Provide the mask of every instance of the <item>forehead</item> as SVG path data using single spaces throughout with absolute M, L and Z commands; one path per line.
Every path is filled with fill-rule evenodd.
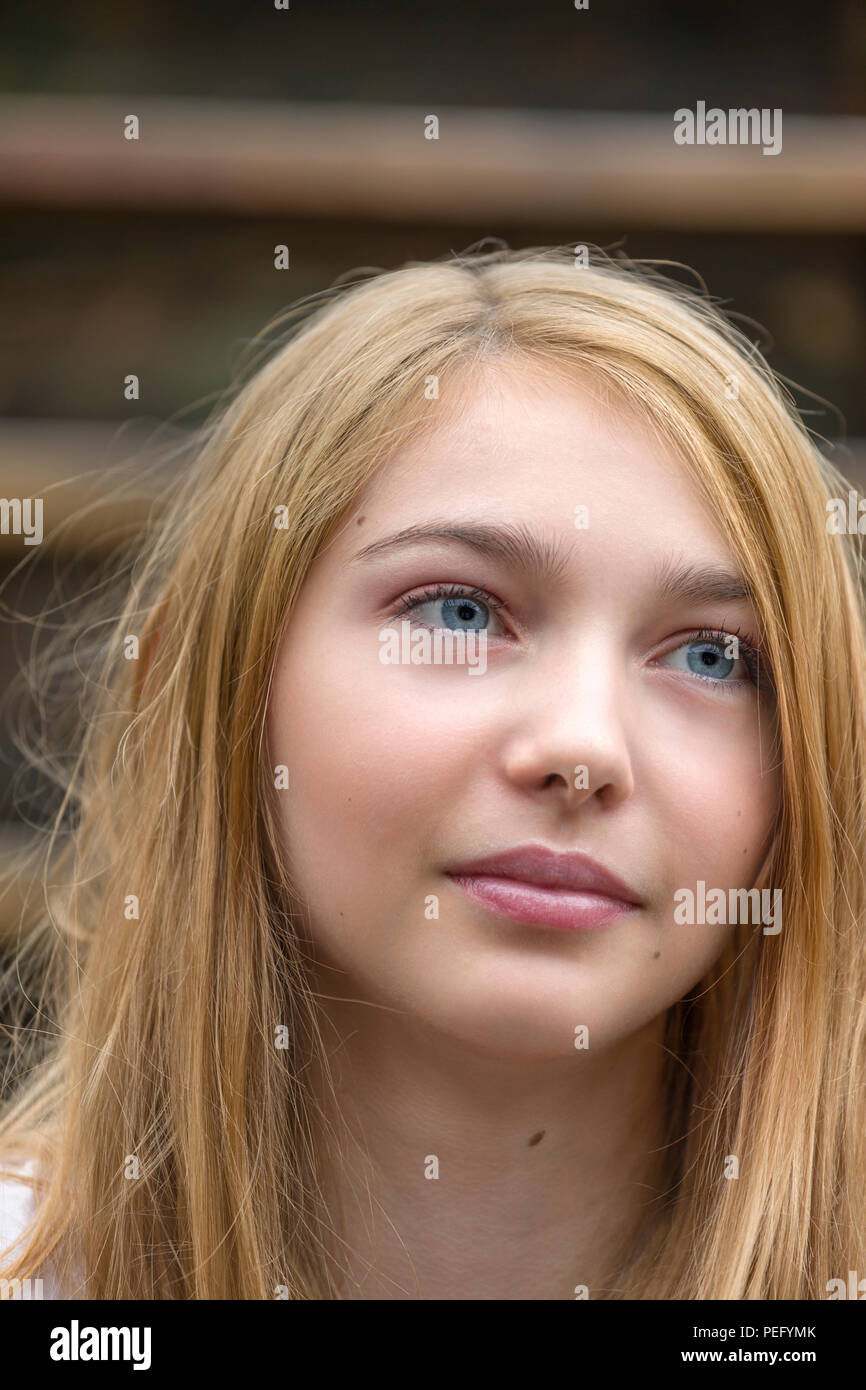
M 533 360 L 503 360 L 484 366 L 449 399 L 446 389 L 439 401 L 430 401 L 431 418 L 422 433 L 394 451 L 362 493 L 365 539 L 373 528 L 403 526 L 448 512 L 456 520 L 484 519 L 527 523 L 576 535 L 575 508 L 586 508 L 589 523 L 584 540 L 594 532 L 612 544 L 618 539 L 668 544 L 672 535 L 712 554 L 715 560 L 732 558 L 684 457 L 660 434 L 644 411 L 584 371 L 568 377 Z

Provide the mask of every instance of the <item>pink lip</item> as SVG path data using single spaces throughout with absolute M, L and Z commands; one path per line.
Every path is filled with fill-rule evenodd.
M 642 905 L 641 900 L 622 880 L 586 855 L 575 853 L 558 853 L 541 846 L 525 846 L 470 861 L 448 871 L 449 876 L 471 897 L 497 914 L 526 923 L 562 930 L 586 930 L 607 924 Z

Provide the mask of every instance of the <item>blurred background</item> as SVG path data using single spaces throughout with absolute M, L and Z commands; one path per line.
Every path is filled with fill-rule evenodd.
M 44 542 L 37 548 L 0 533 L 0 571 L 6 604 L 33 613 L 46 601 L 57 564 L 74 565 L 89 583 L 112 539 L 141 524 L 161 476 L 144 469 L 125 509 L 55 536 L 63 519 L 100 496 L 100 471 L 129 456 L 144 458 L 156 427 L 179 442 L 173 467 L 183 467 L 183 436 L 230 383 L 243 346 L 282 308 L 358 266 L 392 267 L 461 250 L 489 235 L 519 246 L 587 243 L 689 265 L 724 306 L 749 320 L 774 369 L 823 399 L 797 398 L 853 486 L 866 481 L 866 114 L 866 7 L 861 0 L 730 0 L 723 5 L 692 0 L 592 0 L 581 10 L 570 0 L 475 0 L 472 4 L 288 0 L 288 4 L 199 1 L 113 5 L 70 2 L 7 8 L 0 21 L 0 497 L 44 497 Z M 672 113 L 700 102 L 719 107 L 782 108 L 783 148 L 775 157 L 754 147 L 676 146 Z M 13 864 L 27 831 L 16 748 L 0 729 L 0 865 Z M 26 623 L 0 622 L 0 697 L 26 654 Z M 0 899 L 0 942 L 17 921 L 14 893 Z M 140 399 L 125 399 L 124 377 L 140 377 Z M 123 138 L 128 115 L 139 117 L 140 140 Z M 274 247 L 289 247 L 289 268 L 275 269 Z M 429 115 L 439 119 L 439 140 L 423 138 Z M 25 579 L 15 569 L 30 549 Z

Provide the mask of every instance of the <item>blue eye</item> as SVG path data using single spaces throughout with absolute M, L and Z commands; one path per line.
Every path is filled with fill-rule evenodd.
M 757 684 L 758 652 L 748 643 L 730 633 L 699 633 L 660 659 L 662 663 L 716 684 L 735 685 L 750 682 Z
M 443 599 L 432 606 L 438 609 L 443 619 L 444 626 L 454 629 L 465 627 L 472 629 L 485 629 L 489 623 L 490 613 L 484 604 L 469 597 Z
M 497 600 L 479 590 L 466 591 L 457 586 L 435 586 L 419 595 L 411 596 L 406 600 L 396 616 L 411 615 L 423 625 L 432 628 L 446 628 L 458 631 L 488 631 L 489 635 L 500 636 L 505 632 L 500 622 L 498 631 L 490 627 L 491 622 L 498 623 L 495 614 L 496 609 L 502 606 Z

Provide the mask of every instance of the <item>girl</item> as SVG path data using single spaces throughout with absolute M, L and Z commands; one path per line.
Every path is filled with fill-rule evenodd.
M 300 305 L 282 345 L 202 430 L 197 452 L 127 572 L 123 607 L 89 612 L 75 666 L 88 674 L 78 755 L 42 859 L 46 911 L 8 973 L 4 1010 L 15 1045 L 0 1139 L 6 1179 L 6 1278 L 45 1275 L 50 1291 L 91 1298 L 682 1299 L 818 1298 L 865 1259 L 864 632 L 857 537 L 828 530 L 827 501 L 848 487 L 821 456 L 766 363 L 705 298 L 641 266 L 535 248 L 486 251 L 376 274 Z

